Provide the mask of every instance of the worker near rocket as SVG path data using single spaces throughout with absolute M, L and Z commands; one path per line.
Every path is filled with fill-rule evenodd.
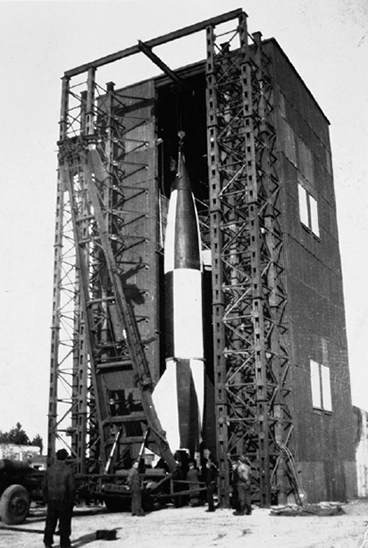
M 153 394 L 154 403 L 172 450 L 185 449 L 192 454 L 199 451 L 199 445 L 201 438 L 204 398 L 204 366 L 202 300 L 202 270 L 200 234 L 197 212 L 183 153 L 181 139 L 177 174 L 172 185 L 168 211 L 164 250 L 164 257 L 166 345 L 166 369 L 158 383 Z

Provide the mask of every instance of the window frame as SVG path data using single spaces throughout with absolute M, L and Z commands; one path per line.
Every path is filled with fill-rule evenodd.
M 311 194 L 307 193 L 308 197 L 309 204 L 310 218 L 310 228 L 313 233 L 313 234 L 319 238 L 320 236 L 319 226 L 318 205 L 317 201 Z
M 310 373 L 311 383 L 312 405 L 314 409 L 328 413 L 333 413 L 332 399 L 331 384 L 330 367 L 310 359 Z
M 298 194 L 299 216 L 300 221 L 304 227 L 313 233 L 318 239 L 320 238 L 319 221 L 318 208 L 318 204 L 317 200 L 304 186 L 299 180 L 298 182 Z

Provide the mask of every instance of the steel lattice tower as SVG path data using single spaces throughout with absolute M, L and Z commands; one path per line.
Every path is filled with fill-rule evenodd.
M 286 401 L 289 390 L 287 374 L 289 366 L 284 273 L 283 243 L 281 222 L 280 185 L 277 176 L 276 165 L 272 78 L 268 70 L 268 60 L 262 52 L 260 38 L 256 37 L 254 52 L 250 53 L 245 14 L 241 14 L 237 27 L 227 42 L 217 43 L 213 27 L 207 28 L 207 115 L 212 256 L 213 260 L 213 301 L 216 395 L 216 410 L 218 437 L 217 449 L 221 472 L 220 497 L 226 500 L 228 496 L 228 460 L 232 455 L 247 454 L 257 470 L 262 505 L 270 505 L 272 488 L 285 495 L 283 444 L 289 442 L 291 419 Z M 230 46 L 237 34 L 240 41 L 240 48 L 231 53 Z

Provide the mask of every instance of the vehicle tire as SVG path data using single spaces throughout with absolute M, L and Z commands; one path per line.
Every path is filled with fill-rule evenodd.
M 0 515 L 3 522 L 9 525 L 14 525 L 23 523 L 29 511 L 30 503 L 30 496 L 27 490 L 21 485 L 15 484 L 8 487 L 3 493 L 0 500 Z

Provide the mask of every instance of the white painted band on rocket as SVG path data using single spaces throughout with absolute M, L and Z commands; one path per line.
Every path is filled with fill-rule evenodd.
M 203 359 L 203 332 L 202 309 L 202 274 L 199 270 L 185 269 L 178 269 L 168 272 L 165 276 L 165 292 L 166 296 L 165 309 L 167 327 L 166 332 L 166 358 L 189 359 Z

